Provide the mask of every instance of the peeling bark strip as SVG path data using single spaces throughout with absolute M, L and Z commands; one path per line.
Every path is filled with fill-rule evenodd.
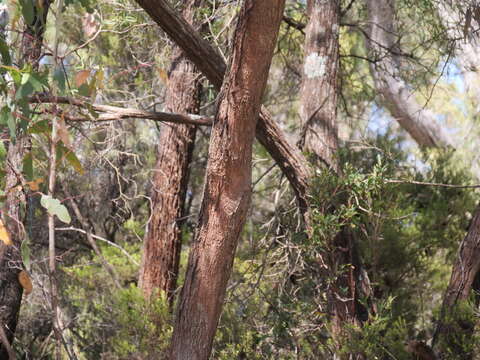
M 179 301 L 172 340 L 170 360 L 207 360 L 209 357 L 225 294 L 227 282 L 230 275 L 236 247 L 246 216 L 250 201 L 251 191 L 251 169 L 252 147 L 257 119 L 284 8 L 284 0 L 246 0 L 242 7 L 234 37 L 231 63 L 227 78 L 220 94 L 218 109 L 211 136 L 204 194 L 197 235 L 190 253 L 186 277 Z
M 339 44 L 338 40 L 339 30 L 339 19 L 340 5 L 338 0 L 323 1 L 319 0 L 309 0 L 307 10 L 309 17 L 309 21 L 305 31 L 306 35 L 304 50 L 305 54 L 303 72 L 303 80 L 300 97 L 301 101 L 300 115 L 303 123 L 303 149 L 313 155 L 316 160 L 321 160 L 338 175 L 340 170 L 336 157 L 338 148 L 338 140 L 336 119 L 337 115 L 337 107 L 338 85 L 337 75 L 339 58 Z
M 144 242 L 142 264 L 140 272 L 140 285 L 146 297 L 150 297 L 154 292 L 159 290 L 164 292 L 172 304 L 177 282 L 181 249 L 181 230 L 182 223 L 179 219 L 185 216 L 184 207 L 189 175 L 189 166 L 193 152 L 196 132 L 195 125 L 163 125 L 161 132 L 157 152 L 157 161 L 153 180 L 152 199 L 152 211 L 147 233 Z M 192 63 L 186 60 L 180 49 L 174 48 L 169 75 L 166 103 L 167 111 L 182 113 L 199 113 L 200 85 L 198 81 L 198 75 Z M 189 0 L 183 13 L 185 18 L 189 21 L 193 21 L 195 9 L 201 6 L 202 0 Z
M 187 57 L 194 63 L 217 89 L 221 87 L 225 72 L 226 65 L 219 53 L 211 44 L 206 41 L 183 19 L 179 16 L 166 0 L 136 0 L 136 1 L 184 52 Z M 281 130 L 277 126 L 266 108 L 262 107 L 260 113 L 260 118 L 257 124 L 256 135 L 258 140 L 267 150 L 289 181 L 297 197 L 302 212 L 306 212 L 308 201 L 307 196 L 308 170 L 305 165 L 306 161 L 300 152 L 289 144 Z
M 15 144 L 11 142 L 8 145 L 7 157 L 5 162 L 6 198 L 3 213 L 3 219 L 13 243 L 10 247 L 0 241 L 0 326 L 4 326 L 4 330 L 9 344 L 12 344 L 19 314 L 23 290 L 18 281 L 18 274 L 22 269 L 22 261 L 19 249 L 25 236 L 24 229 L 24 217 L 27 204 L 25 192 L 15 187 L 20 183 L 24 183 L 22 174 L 24 157 L 31 146 L 30 141 L 26 134 L 18 134 Z M 43 37 L 50 1 L 45 0 L 41 11 L 34 5 L 33 23 L 27 25 L 23 36 L 21 54 L 23 63 L 31 64 L 33 69 L 37 69 L 42 50 Z M 8 358 L 8 350 L 0 342 L 0 359 Z
M 400 52 L 398 48 L 398 40 L 396 34 L 394 14 L 395 8 L 395 0 L 367 0 L 367 12 L 369 16 L 369 24 L 367 46 L 370 52 L 377 61 L 371 63 L 371 70 L 376 89 L 381 96 L 384 104 L 391 114 L 421 147 L 444 147 L 453 145 L 452 141 L 448 135 L 436 121 L 435 114 L 418 103 L 409 89 L 399 74 L 400 61 L 397 54 Z

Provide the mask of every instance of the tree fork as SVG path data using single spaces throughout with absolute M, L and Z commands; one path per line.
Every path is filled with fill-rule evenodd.
M 226 64 L 218 50 L 200 36 L 196 30 L 180 17 L 166 0 L 135 0 L 183 51 L 186 55 L 218 90 L 222 84 L 226 69 Z M 307 217 L 308 203 L 307 191 L 309 171 L 305 165 L 306 161 L 302 154 L 294 147 L 288 143 L 283 133 L 275 123 L 267 109 L 263 106 L 260 111 L 260 115 L 256 130 L 256 136 L 258 140 L 267 150 L 289 181 L 294 191 L 303 215 Z

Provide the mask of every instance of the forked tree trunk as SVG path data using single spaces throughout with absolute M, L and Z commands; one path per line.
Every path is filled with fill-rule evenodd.
M 339 44 L 340 0 L 307 0 L 307 11 L 309 19 L 305 31 L 306 36 L 304 52 L 303 77 L 300 99 L 301 108 L 300 113 L 303 124 L 303 147 L 310 155 L 313 162 L 319 165 L 328 167 L 337 176 L 342 176 L 341 168 L 338 157 L 337 102 L 339 90 L 338 86 Z M 325 276 L 331 276 L 337 280 L 328 283 L 327 292 L 328 304 L 332 318 L 332 329 L 334 338 L 341 341 L 344 330 L 347 325 L 361 325 L 368 317 L 368 309 L 359 302 L 360 297 L 367 299 L 372 294 L 368 277 L 362 266 L 356 249 L 354 235 L 347 229 L 342 229 L 321 253 L 323 257 L 322 261 L 326 267 L 324 271 Z M 359 289 L 364 289 L 363 294 Z
M 184 206 L 189 174 L 189 169 L 195 141 L 196 127 L 192 125 L 178 124 L 167 124 L 162 126 L 157 153 L 157 161 L 154 171 L 152 194 L 152 212 L 147 234 L 144 241 L 142 265 L 140 272 L 140 285 L 146 297 L 150 297 L 155 291 L 163 291 L 172 302 L 176 286 L 181 248 L 182 226 L 184 215 Z M 197 114 L 199 110 L 199 87 L 198 74 L 195 70 L 194 65 L 186 59 L 179 48 L 175 47 L 172 58 L 172 64 L 169 74 L 166 103 L 167 111 L 185 114 Z M 196 7 L 201 5 L 202 0 L 189 0 L 184 11 L 184 17 L 192 23 Z
M 20 246 L 25 237 L 25 217 L 27 204 L 25 190 L 22 186 L 24 179 L 22 174 L 24 157 L 30 149 L 30 140 L 25 133 L 18 132 L 15 142 L 11 141 L 8 145 L 7 157 L 5 162 L 6 182 L 5 192 L 6 196 L 2 217 L 13 244 L 9 246 L 0 241 L 0 324 L 3 328 L 9 343 L 13 342 L 16 327 L 22 298 L 23 289 L 18 280 L 18 275 L 22 268 L 22 261 L 20 251 Z M 43 37 L 50 1 L 46 0 L 43 5 L 43 9 L 40 14 L 35 6 L 34 23 L 27 24 L 22 42 L 21 55 L 22 63 L 31 64 L 33 69 L 37 69 L 39 60 L 41 56 Z M 8 352 L 0 342 L 0 359 L 8 359 Z
M 479 291 L 480 263 L 480 206 L 478 206 L 471 221 L 467 234 L 460 245 L 457 257 L 452 269 L 451 278 L 444 297 L 439 321 L 438 321 L 433 342 L 434 347 L 441 353 L 446 352 L 465 360 L 472 358 L 473 352 L 462 345 L 471 340 L 475 325 L 474 319 L 469 320 L 462 316 L 458 311 L 462 312 L 457 305 L 466 300 L 472 295 L 472 290 Z M 477 292 L 477 304 L 479 295 Z
M 181 360 L 208 360 L 220 315 L 227 284 L 230 275 L 237 243 L 244 224 L 251 197 L 251 170 L 252 148 L 261 100 L 267 80 L 270 64 L 284 8 L 284 0 L 245 0 L 241 9 L 233 42 L 233 49 L 229 71 L 220 95 L 218 109 L 211 137 L 205 187 L 197 234 L 190 253 L 185 283 L 179 299 L 172 340 L 170 359 Z
M 226 69 L 226 65 L 218 50 L 205 40 L 181 17 L 175 11 L 169 4 L 167 0 L 135 0 L 184 52 L 185 56 L 195 64 L 198 68 L 217 89 L 221 88 Z M 300 152 L 287 141 L 283 133 L 275 123 L 272 117 L 266 108 L 262 107 L 260 111 L 260 115 L 256 130 L 256 136 L 258 140 L 267 150 L 289 181 L 294 191 L 303 214 L 306 214 L 308 207 L 308 200 L 307 189 L 309 172 L 307 168 L 305 159 Z

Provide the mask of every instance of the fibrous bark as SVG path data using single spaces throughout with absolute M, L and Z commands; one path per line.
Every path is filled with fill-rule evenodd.
M 24 220 L 26 201 L 25 193 L 17 185 L 23 181 L 22 170 L 23 158 L 26 152 L 29 143 L 24 136 L 15 142 L 9 144 L 6 162 L 6 196 L 5 205 L 3 211 L 3 219 L 13 244 L 7 246 L 0 240 L 0 322 L 5 328 L 5 332 L 9 343 L 11 344 L 13 340 L 18 318 L 22 296 L 23 289 L 18 280 L 18 275 L 22 268 L 22 261 L 19 249 L 22 241 L 25 237 Z M 0 343 L 0 359 L 8 359 L 7 349 Z
M 313 161 L 318 165 L 325 166 L 332 170 L 335 176 L 342 176 L 338 157 L 337 100 L 339 91 L 337 75 L 339 60 L 339 34 L 340 2 L 336 0 L 308 0 L 307 9 L 309 19 L 305 31 L 306 36 L 305 40 L 302 89 L 300 95 L 301 109 L 300 113 L 303 123 L 303 139 L 304 149 L 310 153 Z M 362 266 L 356 248 L 355 239 L 350 230 L 344 228 L 333 239 L 329 239 L 327 249 L 323 249 L 321 253 L 325 277 L 330 276 L 336 279 L 327 285 L 327 297 L 333 324 L 332 328 L 334 337 L 341 341 L 342 334 L 347 325 L 360 325 L 368 319 L 368 309 L 359 302 L 361 294 L 366 299 L 371 292 L 368 277 Z
M 451 278 L 444 297 L 439 321 L 438 321 L 433 343 L 442 353 L 446 351 L 463 359 L 470 359 L 473 354 L 469 349 L 462 345 L 472 337 L 475 325 L 473 321 L 469 321 L 461 318 L 461 314 L 457 314 L 457 305 L 467 300 L 470 296 L 473 290 L 477 291 L 476 297 L 477 307 L 479 302 L 478 295 L 480 288 L 480 206 L 478 206 L 471 221 L 468 231 L 464 239 L 460 245 L 456 259 L 452 269 Z
M 245 220 L 250 201 L 251 191 L 251 170 L 252 148 L 262 95 L 265 87 L 276 38 L 284 9 L 284 0 L 246 0 L 242 6 L 234 38 L 231 63 L 227 78 L 220 93 L 218 109 L 211 136 L 205 188 L 197 234 L 190 253 L 185 283 L 179 299 L 170 355 L 171 359 L 207 360 L 209 357 L 214 336 L 221 311 L 227 283 L 230 274 L 237 242 Z
M 195 140 L 196 127 L 192 125 L 180 124 L 171 124 L 162 127 L 157 152 L 157 161 L 154 172 L 151 207 L 152 211 L 147 233 L 144 242 L 142 266 L 140 273 L 140 285 L 146 297 L 150 297 L 154 291 L 163 291 L 172 302 L 178 274 L 179 263 L 182 241 L 182 219 L 185 215 L 184 206 L 188 182 L 189 168 Z M 173 50 L 172 64 L 169 74 L 166 103 L 168 111 L 184 114 L 199 113 L 199 89 L 198 74 L 195 70 L 194 65 L 186 59 L 179 48 Z M 189 21 L 193 21 L 195 8 L 200 6 L 201 0 L 189 0 L 183 16 Z
M 218 90 L 221 86 L 225 73 L 226 65 L 218 50 L 200 36 L 197 31 L 178 15 L 166 0 L 135 0 L 184 52 L 186 57 L 196 65 L 199 69 Z M 308 206 L 307 187 L 309 175 L 305 159 L 299 151 L 288 143 L 283 133 L 274 122 L 267 109 L 262 107 L 260 113 L 260 117 L 257 123 L 256 135 L 259 142 L 265 147 L 289 181 L 297 197 L 301 209 L 304 214 Z
M 307 4 L 307 9 L 309 20 L 305 31 L 306 35 L 305 39 L 302 88 L 300 96 L 301 100 L 300 115 L 303 127 L 303 149 L 313 155 L 315 160 L 320 160 L 328 167 L 338 174 L 339 166 L 337 157 L 338 145 L 338 135 L 336 119 L 337 113 L 338 80 L 337 76 L 339 59 L 339 18 L 340 6 L 339 1 L 333 0 L 322 1 L 318 0 L 310 0 Z
M 24 217 L 27 204 L 26 195 L 23 188 L 24 180 L 22 173 L 23 169 L 23 160 L 30 148 L 30 141 L 27 134 L 18 132 L 16 140 L 8 143 L 7 157 L 5 163 L 5 176 L 6 186 L 5 191 L 6 197 L 3 212 L 3 220 L 14 245 L 6 245 L 0 241 L 0 324 L 5 327 L 5 332 L 9 344 L 13 342 L 22 297 L 23 289 L 18 280 L 18 275 L 22 268 L 22 261 L 20 251 L 21 244 L 25 237 Z M 22 41 L 21 57 L 23 63 L 31 64 L 33 69 L 37 69 L 42 50 L 43 37 L 50 1 L 46 0 L 41 11 L 34 5 L 33 24 L 27 24 Z M 0 343 L 0 359 L 8 358 L 8 353 L 4 346 Z
M 400 52 L 394 18 L 395 0 L 367 0 L 367 9 L 369 25 L 368 30 L 367 47 L 374 60 L 370 65 L 376 91 L 380 94 L 383 105 L 388 109 L 391 114 L 421 147 L 440 147 L 453 146 L 452 140 L 446 132 L 438 123 L 433 112 L 418 103 L 406 83 L 402 80 L 399 69 L 401 63 L 399 57 Z

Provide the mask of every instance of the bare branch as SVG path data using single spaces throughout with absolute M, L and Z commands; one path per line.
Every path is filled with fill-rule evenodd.
M 67 119 L 74 121 L 93 121 L 98 122 L 109 121 L 113 121 L 131 118 L 152 120 L 162 122 L 210 126 L 212 125 L 212 118 L 198 115 L 188 114 L 180 114 L 165 112 L 155 112 L 132 108 L 125 108 L 107 105 L 95 104 L 90 104 L 84 100 L 68 97 L 55 97 L 49 94 L 39 94 L 29 98 L 29 103 L 45 103 L 68 104 L 81 108 L 92 110 L 101 113 L 98 118 L 94 119 L 82 117 L 70 117 Z

